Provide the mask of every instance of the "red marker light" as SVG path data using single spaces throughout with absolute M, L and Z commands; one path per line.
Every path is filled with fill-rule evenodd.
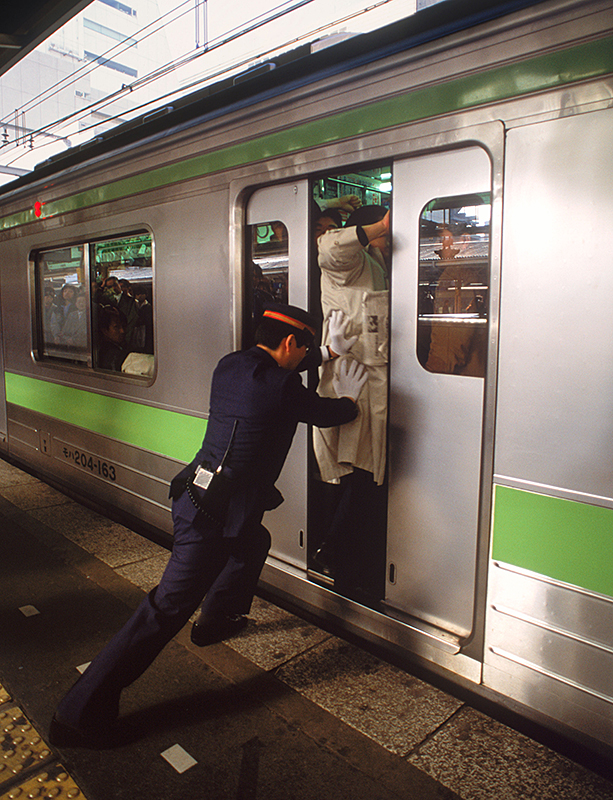
M 36 201 L 34 205 L 34 212 L 36 217 L 39 218 L 42 216 L 42 209 L 43 203 L 39 202 L 41 201 Z

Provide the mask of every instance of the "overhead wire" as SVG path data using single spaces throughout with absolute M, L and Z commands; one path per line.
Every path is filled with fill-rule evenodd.
M 53 85 L 29 100 L 15 111 L 20 114 L 28 112 L 50 99 L 61 90 L 67 88 L 95 70 L 105 66 L 105 63 L 132 48 L 192 11 L 193 7 L 191 0 L 186 0 L 125 38 L 123 42 L 117 43 L 100 55 L 96 61 L 90 61 Z M 292 5 L 290 0 L 274 8 L 272 16 L 265 16 L 266 12 L 255 17 L 247 23 L 249 27 L 242 31 L 240 25 L 224 34 L 225 38 L 216 46 L 220 46 L 236 37 L 227 35 L 239 30 L 238 36 L 256 29 L 262 25 L 313 1 L 314 0 L 300 0 Z M 209 46 L 194 53 L 188 53 L 149 73 L 154 76 L 162 71 L 170 72 L 190 61 L 194 57 L 201 55 L 213 48 Z M 129 84 L 125 84 L 118 92 L 126 91 L 140 84 L 141 78 Z M 0 119 L 0 125 L 9 123 L 15 112 L 11 112 L 8 116 Z M 184 6 L 189 6 L 185 10 L 170 19 L 166 19 Z M 150 28 L 154 28 L 145 35 L 141 35 Z M 99 102 L 104 102 L 106 98 L 101 98 Z M 147 81 L 148 75 L 141 79 Z M 117 92 L 110 95 L 114 98 Z
M 117 101 L 120 97 L 188 64 L 192 60 L 228 43 L 298 8 L 308 4 L 315 0 L 299 0 L 292 4 L 291 0 L 288 0 L 272 9 L 273 13 L 263 12 L 244 25 L 236 27 L 215 40 L 206 47 L 184 55 L 129 84 L 124 84 L 121 88 L 85 107 L 41 127 L 27 132 L 8 145 L 4 145 L 1 150 L 4 154 L 22 146 L 33 139 L 72 120 L 76 122 L 94 111 L 105 107 Z M 105 62 L 96 61 L 88 63 L 55 85 L 55 91 L 50 93 L 45 97 L 47 90 L 17 110 L 16 114 L 22 114 L 49 100 L 62 89 L 66 88 L 96 69 L 103 67 Z M 180 4 L 127 38 L 133 39 L 141 33 L 172 14 L 183 6 L 190 4 L 190 8 L 160 25 L 136 41 L 137 45 L 192 10 L 190 0 Z M 135 45 L 133 41 L 122 48 L 121 42 L 108 49 L 99 59 L 112 56 L 116 57 Z M 0 121 L 0 125 L 10 125 L 12 115 Z M 123 115 L 115 115 L 109 117 L 104 123 L 119 118 Z M 158 98 L 148 101 L 145 106 L 158 102 Z M 103 122 L 99 122 L 87 129 L 98 127 Z M 15 158 L 20 158 L 23 154 L 18 154 Z M 41 97 L 38 103 L 32 102 Z M 7 164 L 14 163 L 15 159 Z
M 74 123 L 115 103 L 122 96 L 133 93 L 183 67 L 195 60 L 287 14 L 309 4 L 315 0 L 299 0 L 292 4 L 288 1 L 272 9 L 273 13 L 267 16 L 265 12 L 223 34 L 198 50 L 190 51 L 115 91 L 109 95 L 36 130 L 28 131 L 24 139 L 49 134 L 69 122 Z M 232 72 L 253 61 L 253 54 L 240 61 L 221 68 L 217 71 L 198 78 L 190 83 L 132 107 L 128 112 L 124 111 L 81 129 L 78 134 L 94 131 L 102 124 L 133 117 L 148 107 L 159 104 L 187 93 L 198 86 L 203 86 L 221 76 Z M 294 37 L 276 46 L 267 53 L 260 54 L 263 58 L 332 27 L 346 22 L 392 1 L 380 0 L 367 7 Z M 132 35 L 132 39 L 191 2 L 187 0 Z M 92 61 L 55 85 L 59 86 L 66 81 L 64 89 L 84 75 L 75 78 L 76 74 L 92 64 Z M 116 50 L 123 43 L 119 43 L 105 52 L 101 58 L 114 53 L 115 57 L 135 45 L 131 44 L 121 50 Z M 169 25 L 169 20 L 137 40 L 137 44 Z M 23 145 L 16 142 L 1 148 L 0 153 L 6 155 Z M 53 93 L 28 108 L 27 103 L 21 108 L 27 111 L 52 98 Z M 24 156 L 18 152 L 12 160 L 5 162 L 8 167 Z M 174 22 L 194 8 L 192 7 L 173 18 L 170 22 Z M 42 98 L 53 87 L 28 102 Z M 97 63 L 95 69 L 104 65 Z M 37 146 L 45 147 L 47 143 Z
M 135 32 L 130 36 L 119 42 L 101 54 L 100 58 L 116 56 L 121 54 L 160 30 L 160 28 L 179 19 L 192 10 L 191 0 L 185 0 L 180 4 Z M 102 66 L 97 61 L 88 61 L 88 62 L 29 100 L 16 110 L 20 113 L 30 111 L 50 99 L 61 90 L 69 86 Z M 186 10 L 141 38 L 131 42 L 122 48 L 127 41 L 132 40 L 144 31 L 168 17 L 183 6 L 189 6 Z M 7 118 L 0 118 L 0 124 L 6 124 Z

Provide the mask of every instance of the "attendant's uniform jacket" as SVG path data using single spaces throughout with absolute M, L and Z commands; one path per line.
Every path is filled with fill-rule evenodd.
M 385 309 L 389 306 L 387 269 L 379 249 L 366 246 L 367 239 L 360 240 L 360 227 L 352 227 L 327 231 L 318 239 L 322 311 L 326 321 L 332 310 L 341 309 L 349 321 L 346 335 L 359 337 L 347 356 L 367 366 L 368 380 L 358 400 L 359 415 L 356 420 L 347 425 L 313 432 L 314 448 L 322 479 L 327 482 L 337 482 L 344 475 L 351 473 L 355 467 L 372 473 L 376 484 L 382 484 L 385 476 L 388 384 L 387 349 L 388 330 L 383 331 L 381 352 L 373 356 L 367 347 L 371 317 L 368 311 L 368 299 L 379 293 Z M 333 378 L 344 358 L 339 358 L 322 364 L 318 394 L 329 397 L 334 395 Z M 322 342 L 329 346 L 330 340 L 326 322 L 323 331 Z M 387 318 L 381 324 L 387 328 Z
M 248 350 L 229 354 L 220 361 L 213 374 L 208 424 L 202 446 L 191 463 L 176 478 L 181 479 L 193 474 L 199 464 L 213 471 L 219 466 L 230 441 L 235 420 L 237 425 L 230 452 L 224 466 L 224 475 L 235 484 L 223 532 L 223 537 L 237 537 L 245 533 L 250 521 L 260 520 L 264 511 L 276 508 L 284 499 L 275 484 L 287 456 L 298 423 L 303 422 L 318 426 L 339 426 L 356 418 L 358 411 L 351 399 L 322 397 L 304 386 L 297 370 L 285 370 L 262 348 L 255 346 Z M 198 510 L 192 505 L 190 513 L 195 517 Z

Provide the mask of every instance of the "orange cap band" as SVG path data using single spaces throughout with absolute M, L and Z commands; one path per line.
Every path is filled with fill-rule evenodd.
M 302 330 L 308 330 L 314 337 L 316 332 L 315 329 L 298 320 L 275 311 L 268 309 L 264 311 L 263 317 L 267 317 L 272 318 Z

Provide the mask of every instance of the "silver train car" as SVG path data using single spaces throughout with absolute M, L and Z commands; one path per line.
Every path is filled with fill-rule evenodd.
M 57 157 L 4 187 L 0 197 L 1 326 L 0 445 L 1 454 L 171 540 L 168 481 L 197 451 L 205 429 L 211 373 L 222 354 L 249 344 L 259 294 L 318 309 L 319 296 L 314 217 L 347 194 L 392 209 L 392 246 L 389 298 L 388 435 L 384 515 L 361 537 L 345 542 L 370 586 L 366 595 L 340 588 L 335 564 L 320 562 L 336 490 L 321 481 L 312 450 L 312 431 L 299 429 L 279 484 L 286 503 L 265 517 L 274 542 L 260 582 L 265 591 L 408 663 L 414 663 L 599 751 L 613 748 L 613 277 L 608 241 L 613 238 L 613 4 L 604 0 L 548 0 L 540 3 L 449 3 L 444 27 L 435 6 L 393 26 L 308 54 L 302 51 L 226 85 L 217 85 Z M 114 341 L 101 294 L 123 278 L 133 287 Z M 130 357 L 115 364 L 112 348 L 130 341 Z

